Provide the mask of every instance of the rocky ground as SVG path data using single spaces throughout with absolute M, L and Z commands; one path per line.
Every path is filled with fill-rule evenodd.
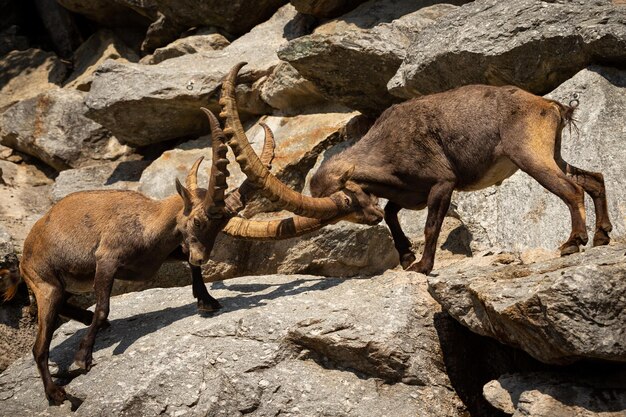
M 212 141 L 200 105 L 217 111 L 221 78 L 235 63 L 246 60 L 236 95 L 246 130 L 257 152 L 263 146 L 261 121 L 273 128 L 277 145 L 272 171 L 289 186 L 308 193 L 310 177 L 322 162 L 360 139 L 381 112 L 396 102 L 473 83 L 512 84 L 565 103 L 578 96 L 575 126 L 563 130 L 563 156 L 569 163 L 604 174 L 615 245 L 562 259 L 555 256 L 571 225 L 564 204 L 521 171 L 499 186 L 472 193 L 456 193 L 439 242 L 435 271 L 428 277 L 398 271 L 398 257 L 385 224 L 369 227 L 341 223 L 301 238 L 263 244 L 220 237 L 203 275 L 226 307 L 217 317 L 197 317 L 190 294 L 188 268 L 182 263 L 165 264 L 150 283 L 116 282 L 111 328 L 100 335 L 95 369 L 68 382 L 79 414 L 327 415 L 615 416 L 626 414 L 624 375 L 626 196 L 626 140 L 626 3 L 621 0 L 522 0 L 514 2 L 469 0 L 291 0 L 141 0 L 0 0 L 0 272 L 0 291 L 13 282 L 24 239 L 33 223 L 55 202 L 75 191 L 106 188 L 136 190 L 158 199 L 174 193 L 174 177 L 183 179 L 194 160 L 205 155 L 200 181 L 205 183 Z M 0 304 L 0 415 L 67 414 L 70 406 L 49 409 L 28 352 L 36 328 L 25 286 L 14 301 Z M 64 374 L 82 330 L 73 322 L 58 330 L 52 357 Z M 402 211 L 400 220 L 417 253 L 422 250 L 425 213 Z M 267 216 L 272 206 L 262 199 L 251 204 L 246 216 Z M 245 179 L 231 155 L 231 190 Z M 596 213 L 587 198 L 587 223 L 592 236 Z

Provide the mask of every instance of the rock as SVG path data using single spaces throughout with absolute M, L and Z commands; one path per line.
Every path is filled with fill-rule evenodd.
M 146 17 L 156 14 L 156 6 L 153 0 L 142 0 L 138 1 L 130 0 L 57 0 L 59 4 L 71 11 L 82 15 L 106 27 L 112 27 L 147 26 L 151 19 Z
M 218 316 L 202 317 L 197 315 L 190 288 L 157 289 L 114 297 L 111 304 L 110 328 L 99 333 L 94 354 L 95 365 L 88 374 L 76 376 L 65 388 L 70 394 L 84 401 L 76 413 L 85 416 L 101 414 L 105 406 L 107 415 L 154 415 L 167 408 L 167 414 L 229 415 L 319 415 L 331 410 L 337 415 L 374 416 L 462 416 L 464 408 L 445 375 L 437 333 L 433 325 L 437 304 L 427 295 L 425 278 L 413 273 L 389 272 L 376 278 L 346 280 L 305 276 L 270 276 L 241 278 L 213 288 L 211 292 L 225 307 Z M 0 396 L 5 414 L 17 415 L 53 412 L 57 415 L 70 415 L 69 404 L 49 410 L 36 368 L 29 355 L 15 362 L 0 377 Z M 70 363 L 84 330 L 82 324 L 68 323 L 59 329 L 51 350 L 51 360 L 63 371 Z
M 270 73 L 279 62 L 275 52 L 286 39 L 304 34 L 308 29 L 307 19 L 298 18 L 292 6 L 284 6 L 268 21 L 258 26 L 222 50 L 187 55 L 167 60 L 157 65 L 126 64 L 108 61 L 99 68 L 86 102 L 90 109 L 89 116 L 110 129 L 119 138 L 131 144 L 142 146 L 170 139 L 208 133 L 208 123 L 205 116 L 198 108 L 203 106 L 219 112 L 218 93 L 222 79 L 233 66 L 244 58 L 251 63 L 244 68 L 239 79 L 241 83 L 251 83 Z
M 592 376 L 548 373 L 508 374 L 486 384 L 483 391 L 486 399 L 494 406 L 508 415 L 535 417 L 567 417 L 571 416 L 584 417 L 593 417 L 597 416 L 616 417 L 623 416 L 626 410 L 626 368 L 603 369 L 602 375 L 596 374 Z
M 449 314 L 476 333 L 494 338 L 505 344 L 522 349 L 540 361 L 553 364 L 566 364 L 582 359 L 600 359 L 618 362 L 626 362 L 626 300 L 623 296 L 626 292 L 626 245 L 592 248 L 584 253 L 530 265 L 517 265 L 483 268 L 468 268 L 444 275 L 429 278 L 429 291 Z
M 37 16 L 41 21 L 45 30 L 48 39 L 53 46 L 55 51 L 62 57 L 69 58 L 82 41 L 80 33 L 72 15 L 55 0 L 35 0 L 34 2 L 37 12 Z
M 11 51 L 16 50 L 23 50 L 28 49 L 28 39 L 24 36 L 18 35 L 19 28 L 17 26 L 13 25 L 5 29 L 0 30 L 0 58 L 6 54 Z
M 626 144 L 623 139 L 623 134 L 614 126 L 626 126 L 626 116 L 623 111 L 626 105 L 626 97 L 623 92 L 626 82 L 626 71 L 594 66 L 581 71 L 547 96 L 567 104 L 577 92 L 580 96 L 580 104 L 575 114 L 577 129 L 563 129 L 562 152 L 564 159 L 575 166 L 604 174 L 610 218 L 613 224 L 612 238 L 619 239 L 626 237 L 626 191 L 622 184 L 626 174 L 626 168 L 620 155 L 626 153 Z M 523 172 L 518 172 L 504 182 L 501 186 L 470 193 L 458 193 L 454 199 L 457 205 L 457 211 L 473 236 L 472 249 L 478 251 L 496 247 L 517 252 L 535 248 L 555 250 L 565 241 L 571 229 L 571 223 L 569 213 L 564 203 Z M 593 236 L 595 229 L 595 213 L 590 198 L 586 197 L 587 221 L 589 236 Z M 523 219 L 521 223 L 513 219 Z
M 336 143 L 346 140 L 353 134 L 353 125 L 357 124 L 360 117 L 357 112 L 330 112 L 328 113 L 309 114 L 287 117 L 265 116 L 258 120 L 266 123 L 274 132 L 276 143 L 273 171 L 278 177 L 292 185 L 301 188 L 306 175 L 320 152 Z M 183 181 L 194 162 L 201 156 L 205 158 L 199 169 L 199 185 L 205 187 L 208 182 L 208 171 L 211 165 L 210 135 L 185 143 L 172 150 L 165 152 L 144 171 L 141 178 L 139 190 L 145 194 L 158 199 L 164 198 L 176 192 L 174 181 L 176 177 Z M 245 179 L 230 149 L 228 155 L 230 162 L 229 167 L 230 175 L 228 179 L 229 189 L 237 188 Z M 261 153 L 264 137 L 264 129 L 257 123 L 247 127 L 247 135 L 257 153 Z
M 119 143 L 117 139 L 105 128 L 84 116 L 87 110 L 83 102 L 83 95 L 77 91 L 57 88 L 14 104 L 0 115 L 0 143 L 35 157 L 57 170 L 86 166 L 100 160 L 111 160 L 120 158 L 131 153 L 132 149 Z
M 166 45 L 176 40 L 180 34 L 185 30 L 158 11 L 156 20 L 152 22 L 147 31 L 144 39 L 141 45 L 141 51 L 147 54 L 152 53 L 155 49 Z
M 54 203 L 67 195 L 74 192 L 91 190 L 106 189 L 137 190 L 142 171 L 149 165 L 149 161 L 125 161 L 121 162 L 113 162 L 76 169 L 70 169 L 60 172 L 56 179 L 51 191 L 51 198 Z
M 0 212 L 0 224 L 10 237 L 14 248 L 17 253 L 21 252 L 23 242 L 30 228 L 51 205 L 48 196 L 52 181 L 36 166 L 25 163 L 16 164 L 8 161 L 0 160 L 0 169 L 3 181 L 0 182 L 0 201 L 2 201 L 2 208 Z
M 206 1 L 202 0 L 155 0 L 158 6 L 159 11 L 180 25 L 185 27 L 214 26 L 224 29 L 234 35 L 242 35 L 269 18 L 283 5 L 288 1 L 284 0 L 233 0 L 229 1 L 219 0 Z
M 89 91 L 96 69 L 105 61 L 109 59 L 116 60 L 122 62 L 137 62 L 139 58 L 134 51 L 127 46 L 110 30 L 99 30 L 90 37 L 76 50 L 73 57 L 74 71 L 65 82 L 64 87 L 68 87 L 75 88 L 82 91 Z
M 303 112 L 312 107 L 317 107 L 329 103 L 312 82 L 307 80 L 301 76 L 295 68 L 286 62 L 282 62 L 275 67 L 273 71 L 262 84 L 260 90 L 260 95 L 261 99 L 273 108 L 280 110 L 288 114 L 292 114 Z
M 298 12 L 311 15 L 322 18 L 330 18 L 337 17 L 356 7 L 367 0 L 290 0 L 290 3 L 295 7 Z
M 512 2 L 503 2 L 496 0 L 478 0 L 464 6 L 422 31 L 415 37 L 403 63 L 387 86 L 392 94 L 405 98 L 442 91 L 468 84 L 516 85 L 537 94 L 544 94 L 555 88 L 591 63 L 609 63 L 624 64 L 626 60 L 626 8 L 613 6 L 608 0 L 598 0 L 591 2 L 579 0 L 565 2 L 555 1 L 527 0 Z
M 188 54 L 192 54 L 203 51 L 207 51 L 220 50 L 229 45 L 230 43 L 224 36 L 214 31 L 207 31 L 207 33 L 202 33 L 185 37 L 177 40 L 162 48 L 156 49 L 153 54 L 145 57 L 140 62 L 144 64 L 157 64 L 165 60 Z
M 0 112 L 18 101 L 33 97 L 62 83 L 66 73 L 66 66 L 56 57 L 55 53 L 47 52 L 36 49 L 29 49 L 24 51 L 12 51 L 0 59 Z
M 434 2 L 428 1 L 393 0 L 382 3 L 371 0 L 345 15 L 317 27 L 312 35 L 295 38 L 279 51 L 278 56 L 292 65 L 307 79 L 313 82 L 325 96 L 334 102 L 338 102 L 367 114 L 377 115 L 399 99 L 387 93 L 387 83 L 396 72 L 403 60 L 413 37 L 426 27 L 457 8 L 449 4 L 440 4 L 424 8 Z

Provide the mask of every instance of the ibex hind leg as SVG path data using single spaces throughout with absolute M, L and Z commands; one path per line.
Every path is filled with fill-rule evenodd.
M 38 323 L 38 329 L 36 339 L 32 351 L 40 374 L 44 385 L 45 394 L 51 405 L 59 405 L 67 399 L 64 389 L 54 383 L 51 376 L 48 365 L 50 344 L 55 328 L 58 313 L 64 300 L 63 291 L 61 288 L 36 277 L 32 277 L 29 272 L 25 278 L 31 287 L 37 301 Z M 34 283 L 32 278 L 36 278 L 36 283 Z
M 607 245 L 610 241 L 609 232 L 611 232 L 612 228 L 608 212 L 608 206 L 606 198 L 606 192 L 603 175 L 599 173 L 584 170 L 576 167 L 568 163 L 557 155 L 556 162 L 564 173 L 581 187 L 592 198 L 594 205 L 596 221 L 593 242 L 593 246 Z

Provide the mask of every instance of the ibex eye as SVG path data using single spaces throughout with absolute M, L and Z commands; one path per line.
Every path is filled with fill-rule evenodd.
M 195 218 L 194 217 L 193 224 L 196 227 L 200 227 L 201 225 L 201 223 L 199 219 Z

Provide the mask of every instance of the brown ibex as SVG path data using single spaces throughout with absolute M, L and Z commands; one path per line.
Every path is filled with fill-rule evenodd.
M 520 169 L 536 179 L 540 184 L 563 200 L 570 210 L 572 230 L 568 239 L 559 249 L 564 256 L 579 251 L 579 246 L 587 243 L 583 190 L 593 198 L 596 217 L 594 246 L 608 244 L 611 229 L 602 174 L 586 171 L 568 164 L 561 158 L 561 131 L 571 121 L 574 107 L 539 97 L 513 86 L 469 85 L 446 92 L 420 97 L 395 105 L 383 112 L 365 136 L 353 146 L 324 162 L 311 179 L 311 194 L 316 197 L 335 195 L 342 191 L 357 198 L 365 213 L 375 213 L 377 197 L 388 199 L 384 216 L 392 234 L 403 268 L 427 274 L 432 270 L 438 237 L 454 190 L 467 191 L 479 190 L 501 182 Z M 251 153 L 236 112 L 234 89 L 237 72 L 246 63 L 240 63 L 232 70 L 225 83 L 222 116 L 230 128 L 224 130 L 236 155 L 250 160 L 244 170 L 250 179 L 260 184 L 269 184 L 271 175 Z M 409 240 L 401 229 L 397 215 L 402 208 L 419 210 L 428 207 L 425 229 L 425 246 L 421 260 L 417 263 Z M 280 202 L 284 200 L 282 191 L 271 194 Z M 305 212 L 306 216 L 315 216 L 314 212 Z
M 66 398 L 65 390 L 53 382 L 48 366 L 49 348 L 57 316 L 61 315 L 88 324 L 89 328 L 75 356 L 75 363 L 81 368 L 87 370 L 91 367 L 93 347 L 98 330 L 107 324 L 110 295 L 114 279 L 146 280 L 153 276 L 163 262 L 181 246 L 189 252 L 189 261 L 193 266 L 193 292 L 201 309 L 209 310 L 219 308 L 219 303 L 206 291 L 198 265 L 206 261 L 213 247 L 217 234 L 221 231 L 232 236 L 255 239 L 281 239 L 300 235 L 337 221 L 359 209 L 353 205 L 347 206 L 343 198 L 336 204 L 332 198 L 305 198 L 306 202 L 327 209 L 326 214 L 333 214 L 321 219 L 296 216 L 280 220 L 256 221 L 234 216 L 245 206 L 246 198 L 258 187 L 246 180 L 238 190 L 225 197 L 227 166 L 225 138 L 214 115 L 203 108 L 209 118 L 213 141 L 212 151 L 213 155 L 208 190 L 197 187 L 197 173 L 202 157 L 195 163 L 188 174 L 185 187 L 176 181 L 177 194 L 158 202 L 134 191 L 88 191 L 71 194 L 54 205 L 33 227 L 25 241 L 20 269 L 20 273 L 34 294 L 37 302 L 39 327 L 33 350 L 34 357 L 43 381 L 46 395 L 51 403 L 60 405 Z M 93 291 L 96 297 L 95 313 L 67 304 L 68 294 Z M 264 126 L 266 135 L 262 164 L 265 170 L 273 154 L 273 141 L 270 129 Z M 14 285 L 5 290 L 9 298 L 14 292 Z

